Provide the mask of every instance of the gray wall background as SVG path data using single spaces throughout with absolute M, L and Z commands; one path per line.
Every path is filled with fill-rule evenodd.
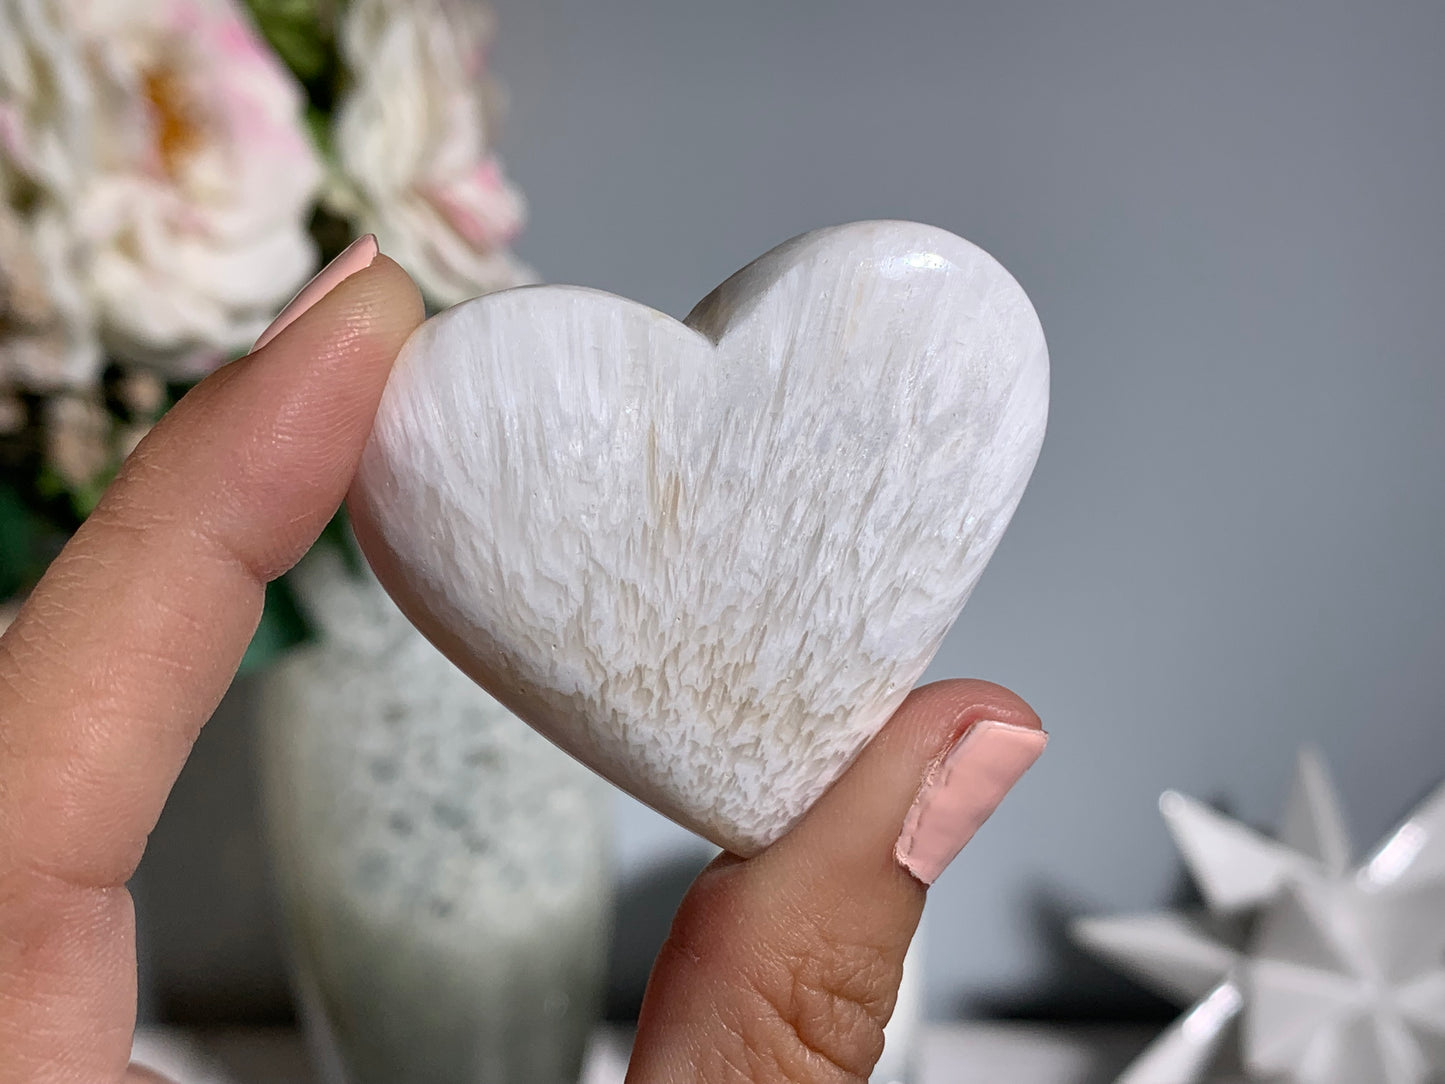
M 495 63 L 513 99 L 502 149 L 535 214 L 519 250 L 549 278 L 625 294 L 679 316 L 731 270 L 807 228 L 866 217 L 906 217 L 936 223 L 979 242 L 1007 264 L 1034 298 L 1052 346 L 1051 430 L 1033 484 L 999 552 L 928 676 L 980 675 L 1012 686 L 1034 703 L 1054 736 L 1047 755 L 931 893 L 930 1012 L 1105 1013 L 1148 1006 L 1062 945 L 1058 926 L 1071 913 L 1156 907 L 1177 897 L 1182 872 L 1155 810 L 1160 790 L 1178 787 L 1266 827 L 1274 823 L 1300 743 L 1317 743 L 1332 763 L 1360 845 L 1368 844 L 1445 772 L 1445 368 L 1439 328 L 1445 285 L 1445 5 L 1311 0 L 926 2 L 922 0 L 740 0 L 708 5 L 647 0 L 500 0 Z M 253 1014 L 280 997 L 279 958 L 254 902 L 234 887 L 253 863 L 242 722 L 218 719 L 204 736 L 139 879 L 153 999 Z M 618 984 L 639 983 L 673 895 L 706 853 L 690 836 L 619 796 L 626 929 Z

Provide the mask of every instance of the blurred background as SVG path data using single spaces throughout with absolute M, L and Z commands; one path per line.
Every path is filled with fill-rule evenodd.
M 1050 432 L 1033 482 L 1000 550 L 927 676 L 981 676 L 1009 685 L 1034 703 L 1054 737 L 1049 752 L 930 894 L 926 1010 L 931 1017 L 1159 1018 L 1165 1007 L 1069 947 L 1061 928 L 1071 915 L 1154 908 L 1180 899 L 1183 871 L 1156 810 L 1160 791 L 1176 787 L 1264 827 L 1275 824 L 1298 746 L 1313 742 L 1333 766 L 1357 842 L 1371 843 L 1445 772 L 1445 424 L 1445 368 L 1439 326 L 1445 274 L 1444 6 L 1437 3 L 1223 0 L 1213 3 L 744 0 L 706 6 L 645 0 L 495 0 L 498 32 L 489 57 L 511 100 L 499 149 L 532 214 L 515 250 L 547 280 L 598 286 L 681 316 L 719 280 L 772 245 L 812 227 L 877 216 L 917 219 L 963 234 L 995 254 L 1029 290 L 1049 337 L 1054 376 Z M 151 1020 L 274 1022 L 292 1013 L 257 825 L 252 743 L 258 678 L 242 678 L 197 745 L 135 879 L 141 917 L 143 1011 Z M 634 1012 L 651 958 L 688 879 L 710 856 L 707 846 L 618 794 L 619 912 L 606 1003 L 615 1019 Z

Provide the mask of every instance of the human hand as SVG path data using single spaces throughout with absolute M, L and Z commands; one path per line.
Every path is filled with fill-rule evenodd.
M 228 686 L 260 617 L 265 584 L 296 563 L 346 495 L 395 354 L 425 314 L 416 288 L 393 261 L 355 248 L 307 290 L 251 355 L 221 369 L 188 394 L 137 448 L 98 507 L 62 552 L 0 641 L 0 1084 L 140 1084 L 154 1075 L 128 1065 L 136 1011 L 135 913 L 126 887 L 191 745 Z M 635 1084 L 678 1081 L 838 1082 L 864 1080 L 879 1054 L 906 952 L 931 882 L 1043 748 L 1038 719 L 1013 693 L 981 682 L 953 681 L 915 691 L 858 760 L 790 834 L 752 860 L 723 855 L 699 877 L 684 902 L 651 976 L 628 1079 Z

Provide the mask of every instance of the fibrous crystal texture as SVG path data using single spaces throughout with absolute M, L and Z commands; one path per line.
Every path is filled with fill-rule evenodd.
M 1016 507 L 1040 449 L 1047 411 L 1048 363 L 1042 329 L 1025 293 L 1001 265 L 974 245 L 937 228 L 902 222 L 867 222 L 809 233 L 772 251 L 724 283 L 682 323 L 636 303 L 584 288 L 550 286 L 513 289 L 467 302 L 426 322 L 406 345 L 389 381 L 352 497 L 362 547 L 405 612 L 465 671 L 548 738 L 653 807 L 735 853 L 751 855 L 787 831 L 848 765 L 918 680 L 969 595 Z

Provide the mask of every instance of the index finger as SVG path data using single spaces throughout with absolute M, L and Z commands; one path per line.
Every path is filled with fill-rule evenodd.
M 136 450 L 97 509 L 54 563 L 0 643 L 0 1051 L 0 1083 L 65 1084 L 121 1079 L 129 1054 L 137 1003 L 133 910 L 124 889 L 192 743 L 229 683 L 258 621 L 266 583 L 297 561 L 338 507 L 353 474 L 393 359 L 424 313 L 417 290 L 397 265 L 379 256 L 323 297 L 272 343 L 212 375 L 182 400 Z
M 112 885 L 126 881 L 199 728 L 224 694 L 259 619 L 265 584 L 300 558 L 338 506 L 352 477 L 393 359 L 424 313 L 415 288 L 397 265 L 380 256 L 370 266 L 342 282 L 273 343 L 214 374 L 185 397 L 138 447 L 99 506 L 58 557 L 0 643 L 0 872 L 24 864 L 79 884 Z

